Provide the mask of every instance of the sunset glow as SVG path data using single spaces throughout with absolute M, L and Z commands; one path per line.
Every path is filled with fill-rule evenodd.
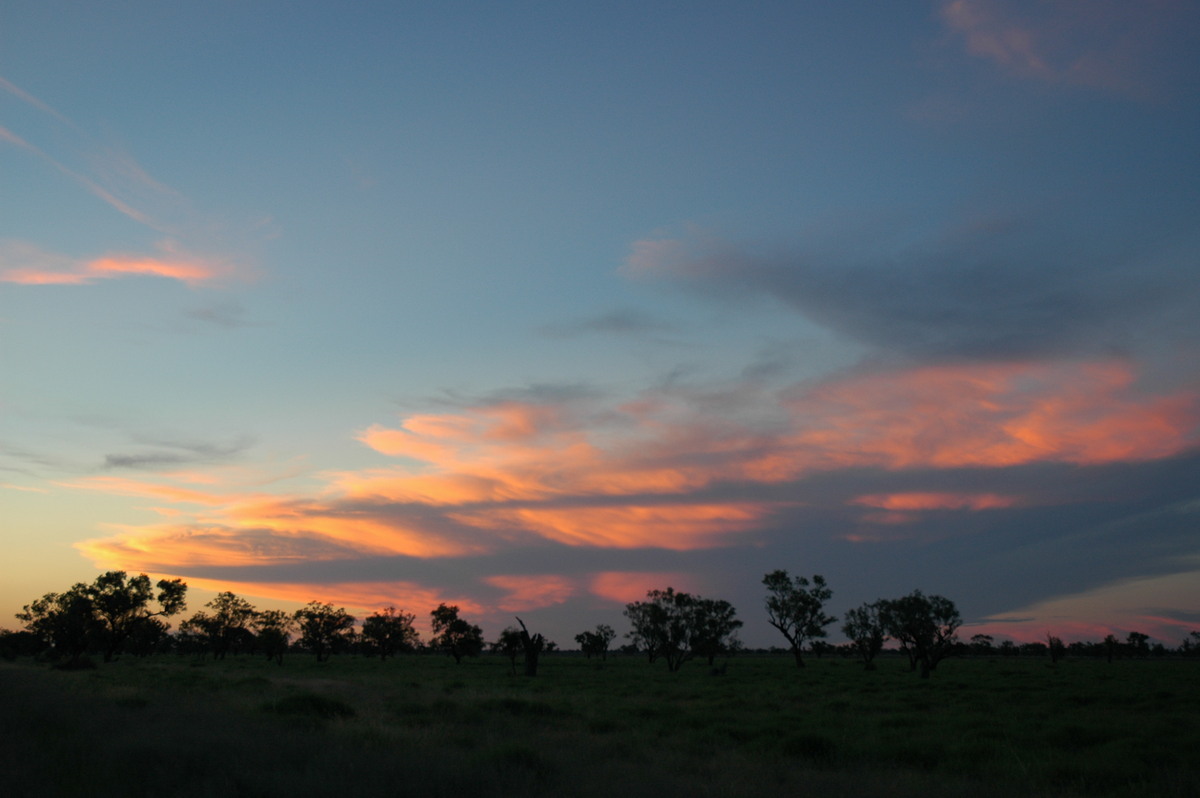
M 834 613 L 917 589 L 954 599 L 971 627 L 1026 639 L 1136 628 L 1167 639 L 1196 624 L 1200 447 L 1200 260 L 1195 45 L 1200 9 L 1188 3 L 1010 3 L 997 0 L 935 0 L 930 7 L 788 3 L 746 9 L 702 1 L 686 15 L 663 7 L 556 4 L 538 13 L 475 2 L 457 12 L 392 3 L 349 10 L 330 6 L 151 4 L 138 0 L 114 9 L 58 13 L 33 3 L 0 11 L 7 40 L 0 80 L 0 375 L 0 458 L 7 622 L 30 600 L 109 568 L 182 578 L 196 589 L 189 613 L 224 589 L 264 605 L 329 600 L 363 614 L 390 605 L 424 618 L 440 602 L 456 603 L 493 638 L 517 614 L 562 646 L 601 622 L 625 634 L 622 605 L 669 586 L 731 601 L 750 647 L 780 643 L 763 612 L 763 574 L 779 569 L 828 578 Z

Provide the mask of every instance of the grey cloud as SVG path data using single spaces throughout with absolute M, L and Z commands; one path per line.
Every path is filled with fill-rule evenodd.
M 223 301 L 186 311 L 185 315 L 192 319 L 217 326 L 231 329 L 237 328 L 261 326 L 262 324 L 248 320 L 246 311 L 242 305 L 234 301 Z
M 674 326 L 657 319 L 646 313 L 633 309 L 620 309 L 579 321 L 550 324 L 540 328 L 541 334 L 551 338 L 571 338 L 591 334 L 643 335 L 669 332 L 675 329 Z
M 880 350 L 918 358 L 959 357 L 1004 358 L 1103 352 L 1134 346 L 1148 337 L 1185 334 L 1195 339 L 1196 328 L 1183 328 L 1182 320 L 1200 315 L 1200 286 L 1195 279 L 1195 263 L 1180 242 L 1191 234 L 1144 231 L 1139 245 L 1110 249 L 1102 232 L 1094 233 L 1066 220 L 1046 218 L 977 224 L 952 235 L 914 244 L 846 240 L 817 242 L 782 253 L 764 255 L 717 245 L 705 245 L 685 253 L 670 249 L 673 261 L 640 268 L 640 273 L 680 280 L 724 299 L 749 292 L 770 295 L 829 329 Z
M 109 454 L 105 456 L 104 469 L 152 470 L 163 467 L 172 467 L 191 464 L 206 464 L 233 460 L 254 444 L 252 439 L 245 437 L 226 443 L 217 443 L 160 439 L 144 436 L 135 436 L 135 441 L 149 448 L 138 452 Z

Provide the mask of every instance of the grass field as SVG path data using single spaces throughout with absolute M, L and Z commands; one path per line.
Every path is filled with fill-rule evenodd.
M 510 674 L 507 660 L 489 656 L 457 666 L 446 657 L 414 656 L 386 661 L 341 657 L 325 664 L 297 654 L 280 667 L 261 659 L 233 658 L 219 662 L 172 656 L 123 660 L 92 670 L 65 672 L 27 661 L 0 664 L 0 793 L 9 796 L 512 796 L 684 796 L 840 795 L 873 796 L 1200 795 L 1200 661 L 1061 661 L 1013 658 L 950 660 L 928 682 L 917 679 L 899 659 L 884 659 L 875 673 L 846 660 L 814 660 L 798 671 L 788 657 L 737 657 L 722 676 L 693 661 L 675 675 L 640 658 L 615 657 L 603 664 L 570 656 L 546 657 L 536 680 Z

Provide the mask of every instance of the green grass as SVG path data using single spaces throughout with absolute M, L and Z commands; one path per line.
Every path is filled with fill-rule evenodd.
M 339 792 L 421 796 L 561 795 L 730 796 L 815 793 L 891 796 L 1111 795 L 1200 796 L 1200 663 L 1175 661 L 1066 661 L 1052 668 L 1045 660 L 953 660 L 925 682 L 908 672 L 906 663 L 886 658 L 875 673 L 843 660 L 813 660 L 801 671 L 787 658 L 745 656 L 731 660 L 726 675 L 714 676 L 696 662 L 673 675 L 638 658 L 613 658 L 603 665 L 574 657 L 546 657 L 536 680 L 511 675 L 507 660 L 486 657 L 456 666 L 450 659 L 422 656 L 384 662 L 346 657 L 323 663 L 293 655 L 282 668 L 257 658 L 207 662 L 171 656 L 111 663 L 93 671 L 62 672 L 28 662 L 0 665 L 0 792 L 15 796 L 313 796 Z

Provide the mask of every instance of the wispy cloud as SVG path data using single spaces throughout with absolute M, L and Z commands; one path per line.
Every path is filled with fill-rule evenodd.
M 590 334 L 611 335 L 633 335 L 660 334 L 672 331 L 673 326 L 642 311 L 631 309 L 620 309 L 578 321 L 557 323 L 543 326 L 541 330 L 542 334 L 551 338 L 572 338 Z
M 1196 22 L 1195 4 L 1171 2 L 1128 3 L 1121 0 L 1095 0 L 1085 3 L 1002 2 L 998 0 L 948 0 L 940 6 L 941 19 L 948 29 L 961 38 L 968 52 L 1016 76 L 1059 85 L 1088 87 L 1142 96 L 1161 89 L 1148 62 L 1162 61 L 1172 42 L 1178 43 L 1178 31 Z
M 396 426 L 375 425 L 359 434 L 363 444 L 398 461 L 394 466 L 325 473 L 323 487 L 306 494 L 270 494 L 168 474 L 136 480 L 101 475 L 75 480 L 68 487 L 146 498 L 184 512 L 169 523 L 129 528 L 78 545 L 97 564 L 214 579 L 217 569 L 236 581 L 297 584 L 350 603 L 352 591 L 330 592 L 350 568 L 370 583 L 371 562 L 382 563 L 410 588 L 391 588 L 393 596 L 419 589 L 440 595 L 436 562 L 457 563 L 453 583 L 478 606 L 493 611 L 546 607 L 587 595 L 608 598 L 652 588 L 646 573 L 687 574 L 684 570 L 629 568 L 622 551 L 647 564 L 646 551 L 685 554 L 764 544 L 780 529 L 799 524 L 814 531 L 837 519 L 823 535 L 862 546 L 912 538 L 937 539 L 952 518 L 961 536 L 964 516 L 1027 518 L 1040 507 L 1106 499 L 1071 496 L 1061 483 L 1051 499 L 1028 469 L 1087 468 L 1163 460 L 1186 453 L 1200 444 L 1200 396 L 1187 390 L 1159 395 L 1140 385 L 1128 361 L 982 364 L 852 373 L 778 392 L 761 414 L 770 423 L 715 418 L 690 405 L 686 392 L 655 395 L 618 405 L 583 396 L 538 404 L 505 400 L 444 413 L 409 416 Z M 326 577 L 299 579 L 291 566 L 327 563 Z M 584 560 L 536 554 L 545 551 L 590 553 Z M 605 550 L 619 559 L 595 559 Z M 757 388 L 746 396 L 764 400 Z
M 1128 236 L 1119 248 L 1108 247 L 1102 235 L 1049 213 L 1043 217 L 982 218 L 958 225 L 935 236 L 916 238 L 904 229 L 867 229 L 821 237 L 770 252 L 698 235 L 636 242 L 621 271 L 629 279 L 665 281 L 694 289 L 718 303 L 758 295 L 775 299 L 835 333 L 885 352 L 923 359 L 961 357 L 1005 360 L 1108 352 L 1169 329 L 1172 335 L 1188 334 L 1178 326 L 1181 319 L 1200 315 L 1200 295 L 1189 254 L 1179 245 L 1195 235 L 1190 228 L 1147 230 L 1142 237 Z
M 196 255 L 195 250 L 221 250 L 224 246 L 196 245 L 196 241 L 208 241 L 214 237 L 212 220 L 201 220 L 182 193 L 154 178 L 133 156 L 115 146 L 99 144 L 71 119 L 28 92 L 0 76 L 0 90 L 37 110 L 57 135 L 40 137 L 48 141 L 65 140 L 75 144 L 57 147 L 54 155 L 34 142 L 36 137 L 24 136 L 0 126 L 0 143 L 14 147 L 39 159 L 124 216 L 166 237 L 159 245 L 159 252 L 152 255 L 131 252 L 109 253 L 88 259 L 43 255 L 42 262 L 15 266 L 8 263 L 13 243 L 0 250 L 0 281 L 28 285 L 84 285 L 103 279 L 135 275 L 167 277 L 194 286 L 248 272 L 240 258 Z
M 231 263 L 186 253 L 176 242 L 166 241 L 160 244 L 160 256 L 111 254 L 88 260 L 78 259 L 44 251 L 26 242 L 0 241 L 0 281 L 24 285 L 86 285 L 97 281 L 133 277 L 156 277 L 176 280 L 192 287 L 219 282 L 232 276 L 236 271 Z

